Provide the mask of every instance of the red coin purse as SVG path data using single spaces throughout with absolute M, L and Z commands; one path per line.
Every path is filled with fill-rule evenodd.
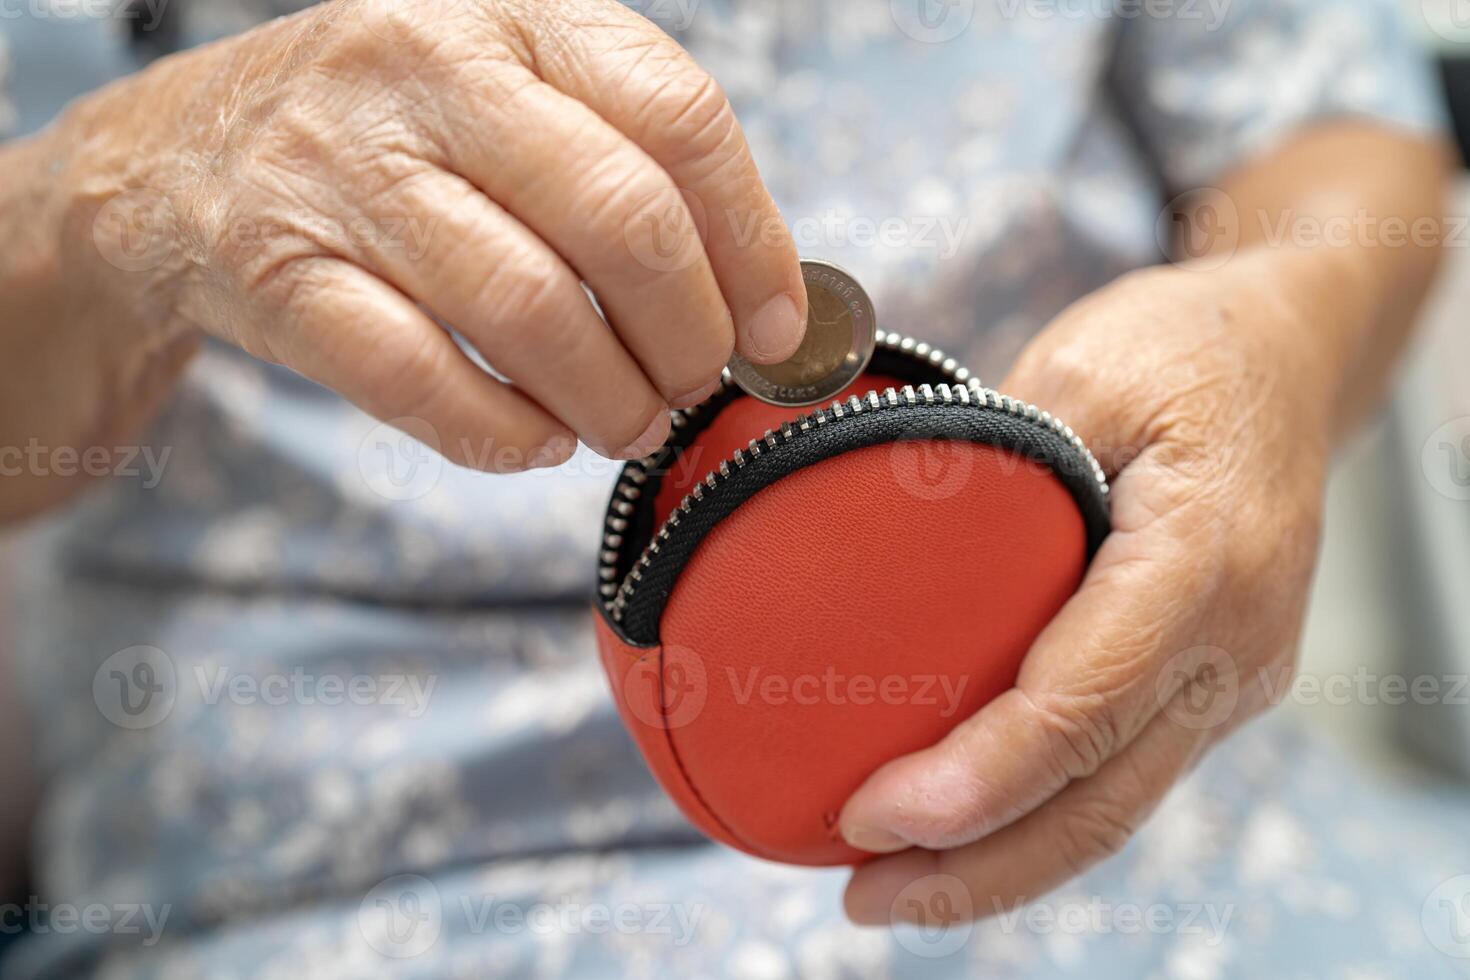
M 621 715 L 659 782 L 693 823 L 711 837 L 761 858 L 803 865 L 850 865 L 868 857 L 840 839 L 836 818 L 849 795 L 881 764 L 927 746 L 1013 684 L 1027 648 L 1076 588 L 1109 528 L 1107 487 L 1101 469 L 1075 433 L 1047 413 L 987 389 L 937 349 L 882 332 L 868 372 L 829 406 L 803 410 L 766 405 L 727 383 L 701 405 L 675 414 L 673 433 L 661 451 L 626 466 L 608 507 L 600 567 L 598 649 Z

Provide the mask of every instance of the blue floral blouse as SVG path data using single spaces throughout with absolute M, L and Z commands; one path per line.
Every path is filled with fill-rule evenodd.
M 313 384 L 224 347 L 209 344 L 136 454 L 86 500 L 34 532 L 21 567 L 16 628 L 24 693 L 36 716 L 31 748 L 44 785 L 33 848 L 38 901 L 86 913 L 34 927 L 6 961 L 10 976 L 128 978 L 590 977 L 812 977 L 1421 978 L 1465 976 L 1470 965 L 1470 802 L 1440 788 L 1389 780 L 1271 718 L 1239 733 L 1181 784 L 1125 852 L 1039 903 L 948 934 L 853 928 L 839 913 L 843 873 L 771 866 L 703 841 L 652 782 L 618 722 L 592 649 L 588 610 L 600 517 L 616 467 L 584 452 L 558 471 L 492 478 L 442 464 Z M 644 0 L 631 4 L 675 34 L 724 85 L 803 253 L 850 266 L 875 296 L 884 325 L 934 341 L 993 381 L 1050 316 L 1122 271 L 1159 261 L 1158 214 L 1173 192 L 1201 186 L 1315 118 L 1354 114 L 1421 131 L 1440 122 L 1432 83 L 1397 4 L 1367 0 Z M 22 132 L 43 124 L 65 98 L 137 66 L 116 16 L 83 17 L 76 2 L 33 0 L 0 17 L 0 122 Z M 228 34 L 289 5 L 176 0 L 188 40 Z

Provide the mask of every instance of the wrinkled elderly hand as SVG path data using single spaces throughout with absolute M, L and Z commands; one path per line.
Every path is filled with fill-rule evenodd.
M 1016 685 L 933 747 L 884 765 L 848 801 L 840 822 L 848 841 L 869 851 L 902 852 L 858 869 L 846 896 L 850 916 L 873 925 L 937 907 L 961 917 L 991 915 L 1039 895 L 1119 849 L 1201 751 L 1268 704 L 1267 694 L 1289 678 L 1314 561 L 1333 420 L 1336 359 L 1320 353 L 1306 322 L 1320 312 L 1291 288 L 1294 258 L 1263 251 L 1239 256 L 1213 272 L 1166 267 L 1129 275 L 1069 308 L 1030 346 L 1001 390 L 1054 410 L 1092 446 L 1112 478 L 1114 527 L 1076 594 L 1035 642 Z
M 757 361 L 781 361 L 801 342 L 806 303 L 797 256 L 721 89 L 662 30 L 614 1 L 349 0 L 316 8 L 198 52 L 182 54 L 75 106 L 52 139 L 74 221 L 94 234 L 66 258 L 109 330 L 135 323 L 145 350 L 202 329 L 329 386 L 382 420 L 417 419 L 432 425 L 446 456 L 483 469 L 512 470 L 561 462 L 573 449 L 572 435 L 618 459 L 644 456 L 668 433 L 668 407 L 692 403 L 716 381 L 733 348 Z M 454 326 L 510 385 L 478 368 L 435 319 Z

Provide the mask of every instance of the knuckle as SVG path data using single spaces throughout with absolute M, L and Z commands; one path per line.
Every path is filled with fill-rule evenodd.
M 459 4 L 449 3 L 404 5 L 404 9 L 395 9 L 393 0 L 356 0 L 332 6 L 320 30 L 317 46 L 317 58 L 323 66 L 334 69 L 380 66 L 400 56 L 406 63 L 431 56 L 440 45 L 445 34 L 443 23 Z
M 253 141 L 250 170 L 270 169 L 285 178 L 331 180 L 348 183 L 357 193 L 377 194 L 426 171 L 425 161 L 439 155 L 430 137 L 410 124 L 414 114 L 401 111 L 392 99 L 380 99 L 365 86 L 354 88 L 337 83 L 308 78 L 288 86 L 293 96 L 274 108 Z
M 381 392 L 382 405 L 377 407 L 396 416 L 419 417 L 430 421 L 435 415 L 434 409 L 445 387 L 439 382 L 446 370 L 445 359 L 446 348 L 435 334 L 425 332 L 389 357 L 381 359 L 381 368 L 368 368 L 367 389 Z
M 353 198 L 362 205 L 375 207 L 385 205 L 391 208 L 401 197 L 405 203 L 416 204 L 415 185 L 434 175 L 436 171 L 425 161 L 425 149 L 398 132 L 375 139 L 355 142 L 342 156 L 338 166 L 339 178 L 347 187 Z
M 1051 387 L 1057 390 L 1088 390 L 1096 384 L 1099 366 L 1087 350 L 1076 344 L 1060 344 L 1045 348 L 1035 345 L 1029 346 L 1023 354 L 1017 370 L 1024 368 L 1027 374 L 1046 379 Z
M 312 45 L 296 54 L 270 105 L 270 118 L 293 115 L 330 132 L 331 146 L 341 154 L 360 149 L 362 157 L 412 138 L 424 151 L 442 155 L 437 107 L 443 106 L 437 94 L 449 87 L 498 85 L 508 67 L 517 62 L 495 22 L 475 14 L 482 5 L 468 0 L 419 0 L 401 5 L 398 0 L 360 0 L 325 6 Z
M 611 161 L 594 171 L 584 175 L 570 205 L 570 214 L 588 229 L 593 237 L 619 245 L 586 258 L 581 269 L 585 278 L 616 277 L 628 288 L 650 287 L 666 276 L 684 273 L 701 264 L 705 256 L 699 218 L 690 211 L 688 201 L 663 170 L 640 159 Z
M 565 281 L 552 259 L 527 250 L 513 260 L 505 262 L 479 286 L 471 300 L 471 308 L 498 311 L 494 318 L 500 323 L 496 347 L 518 364 L 574 354 L 579 345 L 575 308 L 570 299 L 578 295 L 575 285 Z
M 279 246 L 265 253 L 254 255 L 236 267 L 241 278 L 242 293 L 263 298 L 269 306 L 290 312 L 299 312 L 330 287 L 331 277 L 329 269 L 323 257 L 311 251 L 291 250 Z
M 630 150 L 616 152 L 607 157 L 603 165 L 586 173 L 573 206 L 573 213 L 581 216 L 587 224 L 611 236 L 622 237 L 630 222 L 634 222 L 652 207 L 683 207 L 683 199 L 671 178 L 659 168 L 652 165 Z
M 273 162 L 261 161 L 248 163 L 238 179 L 232 179 L 207 208 L 197 208 L 197 233 L 210 267 L 224 271 L 241 287 L 257 289 L 266 287 L 277 281 L 294 287 L 296 279 L 281 274 L 310 271 L 296 266 L 299 261 L 329 253 L 317 236 L 312 220 L 316 210 L 293 206 L 289 187 L 297 177 Z
M 305 169 L 318 167 L 335 158 L 340 142 L 334 135 L 335 127 L 325 123 L 318 113 L 302 103 L 294 100 L 291 104 L 278 107 L 273 111 L 252 144 L 249 157 L 239 169 L 245 175 L 264 172 L 269 175 L 285 177 Z
M 1190 423 L 1174 424 L 1168 438 L 1150 445 L 1139 457 L 1140 466 L 1145 467 L 1161 512 L 1173 512 L 1201 500 L 1211 500 L 1225 488 L 1218 477 L 1229 474 L 1222 467 L 1221 451 L 1215 443 L 1182 430 Z
M 718 82 L 686 58 L 666 68 L 654 83 L 655 90 L 643 113 L 642 125 L 648 141 L 654 143 L 660 156 L 679 166 L 699 162 L 714 173 L 734 160 L 744 158 L 743 143 L 735 113 Z
M 1080 779 L 1095 773 L 1112 754 L 1118 742 L 1119 731 L 1114 711 L 1103 695 L 1063 695 L 1035 701 L 1046 746 L 1056 767 L 1070 779 Z
M 1064 806 L 1059 813 L 1059 831 L 1056 838 L 1060 856 L 1071 874 L 1078 875 L 1100 860 L 1117 854 L 1126 846 L 1136 830 L 1135 820 L 1118 805 L 1102 798 Z

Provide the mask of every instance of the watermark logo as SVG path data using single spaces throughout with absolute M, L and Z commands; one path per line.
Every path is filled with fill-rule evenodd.
M 93 222 L 93 241 L 103 259 L 119 270 L 132 273 L 155 270 L 165 264 L 175 253 L 177 238 L 177 217 L 169 200 L 159 192 L 145 188 L 138 188 L 113 196 L 99 208 Z
M 437 943 L 443 924 L 443 903 L 439 892 L 430 880 L 418 875 L 403 874 L 391 877 L 379 883 L 363 899 L 358 910 L 358 925 L 360 932 L 370 947 L 383 956 L 394 959 L 414 958 L 427 952 Z
M 441 477 L 444 465 L 438 433 L 429 422 L 415 417 L 400 417 L 375 426 L 359 445 L 358 459 L 359 471 L 364 481 L 373 492 L 391 501 L 399 502 L 417 500 L 429 494 L 437 485 Z
M 1451 500 L 1470 501 L 1470 416 L 1462 416 L 1445 423 L 1435 430 L 1425 442 L 1421 452 L 1421 469 L 1426 479 L 1434 490 Z
M 1470 0 L 1421 0 L 1420 6 L 1423 19 L 1431 31 L 1443 40 L 1458 43 L 1470 42 Z
M 960 36 L 971 24 L 975 16 L 976 6 L 975 0 L 890 0 L 890 12 L 895 25 L 907 36 L 922 43 L 936 44 L 949 42 Z
M 691 26 L 700 6 L 701 0 L 622 0 L 624 6 L 640 14 L 669 32 L 677 32 L 686 30 Z
M 938 439 L 927 433 L 915 431 L 892 443 L 888 453 L 890 470 L 899 488 L 911 497 L 926 501 L 937 501 L 950 498 L 969 487 L 974 466 L 975 450 L 968 442 L 951 439 Z
M 970 890 L 960 878 L 947 874 L 929 874 L 909 883 L 894 898 L 890 907 L 890 919 L 898 945 L 915 955 L 927 958 L 938 958 L 950 955 L 964 947 L 973 931 L 974 903 Z
M 1020 931 L 1039 936 L 1168 935 L 1200 937 L 1205 947 L 1216 947 L 1223 941 L 1236 909 L 1235 904 L 1183 903 L 1176 905 L 1163 904 L 1110 903 L 1097 895 L 1085 901 L 1027 903 L 1017 898 L 1008 909 L 998 896 L 992 899 L 992 908 L 1002 932 L 1010 935 Z
M 1217 188 L 1199 188 L 1179 195 L 1170 201 L 1160 213 L 1156 223 L 1156 240 L 1162 254 L 1173 257 L 1200 271 L 1209 271 L 1223 267 L 1237 253 L 1240 237 L 1239 214 L 1233 199 Z
M 151 728 L 166 719 L 172 711 L 177 697 L 177 679 L 173 660 L 162 650 L 153 646 L 139 645 L 121 650 L 107 658 L 94 673 L 92 688 L 94 700 L 100 712 L 107 720 L 121 728 L 135 730 Z
M 1212 646 L 1198 646 L 1177 653 L 1166 662 L 1156 681 L 1156 695 L 1164 714 L 1181 727 L 1194 730 L 1211 729 L 1225 723 L 1232 717 L 1239 699 L 1239 676 L 1234 660 L 1225 649 Z
M 1435 949 L 1447 956 L 1459 959 L 1470 959 L 1470 874 L 1455 876 L 1439 884 L 1427 897 L 1421 909 L 1421 925 L 1426 936 Z
M 702 659 L 692 650 L 683 646 L 665 644 L 657 654 L 640 657 L 630 665 L 624 676 L 623 693 L 625 703 L 636 718 L 655 729 L 673 730 L 686 726 L 698 718 L 708 698 L 708 675 Z
M 703 243 L 707 227 L 707 216 L 703 204 L 693 192 L 671 187 L 652 194 L 640 201 L 624 223 L 625 242 L 634 259 L 646 268 L 656 272 L 667 273 L 685 270 L 694 265 L 704 254 Z

